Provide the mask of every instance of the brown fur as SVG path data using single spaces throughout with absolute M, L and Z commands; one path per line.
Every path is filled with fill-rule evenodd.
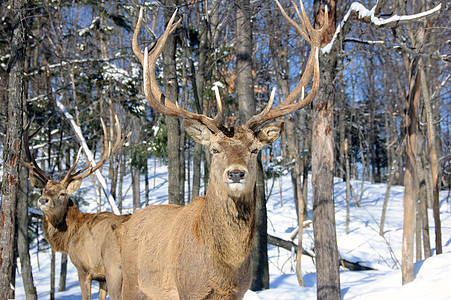
M 120 251 L 118 230 L 124 221 L 129 219 L 131 215 L 116 215 L 110 212 L 104 212 L 91 214 L 81 212 L 69 198 L 70 194 L 79 188 L 79 184 L 73 185 L 48 181 L 37 204 L 43 212 L 43 230 L 46 238 L 54 250 L 64 252 L 68 254 L 72 262 L 77 269 L 83 300 L 91 299 L 91 280 L 99 281 L 99 299 L 106 299 L 108 282 L 108 291 L 111 299 L 121 299 L 121 290 L 122 276 L 120 264 Z M 48 202 L 43 204 L 43 200 Z
M 245 127 L 237 127 L 233 137 L 227 137 L 221 132 L 213 134 L 204 126 L 195 121 L 185 121 L 185 129 L 198 142 L 209 146 L 213 153 L 209 183 L 205 197 L 197 198 L 186 206 L 166 205 L 150 206 L 136 212 L 132 216 L 121 228 L 121 243 L 123 274 L 123 284 L 122 291 L 123 299 L 241 299 L 249 287 L 251 280 L 251 259 L 250 255 L 255 227 L 255 191 L 257 160 L 257 153 L 264 145 L 272 142 L 278 138 L 282 129 L 280 125 L 270 124 L 257 133 Z M 232 169 L 245 172 L 243 180 L 245 184 L 241 190 L 235 191 L 228 186 L 227 171 Z

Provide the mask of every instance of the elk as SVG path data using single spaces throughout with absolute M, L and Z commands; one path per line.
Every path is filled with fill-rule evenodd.
M 122 146 L 125 138 L 121 138 L 121 130 L 116 117 L 116 140 L 113 146 L 108 139 L 105 124 L 101 121 L 105 137 L 103 153 L 99 162 L 92 167 L 90 162 L 80 171 L 75 171 L 81 152 L 80 148 L 74 163 L 65 175 L 64 179 L 59 182 L 52 181 L 45 171 L 40 168 L 30 150 L 28 132 L 31 122 L 28 123 L 24 130 L 24 149 L 28 161 L 22 159 L 22 163 L 30 169 L 29 180 L 34 187 L 42 190 L 42 194 L 36 203 L 43 213 L 43 231 L 46 239 L 55 251 L 67 253 L 77 270 L 83 300 L 91 300 L 91 283 L 93 279 L 99 282 L 99 300 L 105 300 L 108 292 L 111 299 L 121 299 L 121 285 L 122 279 L 120 263 L 120 250 L 118 229 L 124 221 L 128 220 L 131 215 L 116 215 L 110 212 L 103 212 L 90 214 L 81 212 L 70 198 L 70 195 L 79 189 L 83 179 L 90 175 L 102 166 L 113 152 Z
M 195 141 L 208 147 L 212 154 L 209 181 L 205 196 L 198 197 L 186 206 L 168 205 L 149 206 L 135 212 L 120 230 L 123 279 L 122 292 L 123 299 L 242 299 L 251 282 L 251 251 L 255 229 L 256 185 L 257 156 L 262 147 L 277 140 L 283 129 L 283 123 L 265 123 L 300 109 L 311 102 L 319 89 L 319 74 L 318 51 L 323 30 L 327 25 L 318 30 L 313 29 L 301 3 L 302 13 L 295 7 L 302 26 L 291 20 L 279 4 L 284 16 L 311 45 L 311 51 L 305 71 L 296 87 L 286 99 L 277 106 L 272 108 L 275 93 L 273 89 L 269 102 L 263 111 L 249 119 L 245 125 L 226 128 L 223 124 L 222 104 L 217 91 L 216 96 L 218 112 L 215 119 L 183 109 L 177 104 L 165 97 L 159 88 L 155 76 L 155 63 L 162 50 L 167 38 L 179 25 L 180 20 L 174 23 L 176 11 L 172 16 L 164 32 L 150 53 L 145 49 L 142 54 L 138 42 L 143 10 L 140 11 L 132 42 L 133 51 L 143 66 L 144 93 L 152 108 L 165 115 L 178 117 L 183 120 L 185 130 Z M 311 92 L 304 98 L 304 88 L 314 73 Z

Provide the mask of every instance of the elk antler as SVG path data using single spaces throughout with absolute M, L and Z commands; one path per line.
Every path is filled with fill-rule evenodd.
M 116 114 L 114 121 L 115 133 L 115 142 L 113 146 L 111 145 L 111 141 L 108 137 L 107 129 L 102 119 L 101 118 L 101 123 L 104 135 L 104 143 L 103 152 L 99 162 L 93 165 L 93 161 L 91 161 L 82 169 L 72 174 L 78 162 L 82 149 L 80 148 L 74 163 L 67 173 L 65 177 L 62 181 L 69 182 L 74 180 L 83 179 L 93 173 L 103 165 L 115 151 L 121 147 L 130 133 L 122 138 L 121 130 L 119 121 Z
M 34 119 L 34 116 L 26 125 L 23 129 L 23 141 L 24 147 L 23 145 L 28 162 L 26 161 L 21 157 L 21 162 L 28 168 L 32 171 L 32 176 L 37 177 L 42 183 L 46 184 L 50 179 L 46 174 L 45 171 L 42 170 L 37 163 L 33 154 L 30 150 L 29 143 L 29 129 Z M 39 128 L 36 133 L 32 134 L 32 136 L 37 133 L 40 129 L 41 128 Z M 41 127 L 45 126 L 45 125 L 48 121 Z
M 158 86 L 155 76 L 155 65 L 168 37 L 177 27 L 181 23 L 181 18 L 175 24 L 174 21 L 178 10 L 174 12 L 164 32 L 161 36 L 149 54 L 146 46 L 144 54 L 140 50 L 138 42 L 138 38 L 142 22 L 143 14 L 143 8 L 140 8 L 138 21 L 133 35 L 132 48 L 135 54 L 143 67 L 143 71 L 144 91 L 150 106 L 162 114 L 177 117 L 184 119 L 194 119 L 204 124 L 213 132 L 224 131 L 224 127 L 222 124 L 223 119 L 222 106 L 218 93 L 216 93 L 216 97 L 218 113 L 214 119 L 213 119 L 201 114 L 197 114 L 181 108 L 178 104 L 171 100 L 167 101 L 165 96 Z
M 321 29 L 314 29 L 311 24 L 305 11 L 302 1 L 300 1 L 301 13 L 293 0 L 291 0 L 297 15 L 301 22 L 301 26 L 289 17 L 279 2 L 275 0 L 282 14 L 288 21 L 311 46 L 311 51 L 308 60 L 306 68 L 300 80 L 294 90 L 290 93 L 286 99 L 281 102 L 278 106 L 271 108 L 274 100 L 270 100 L 263 111 L 249 119 L 246 125 L 249 128 L 254 130 L 267 121 L 289 114 L 302 108 L 309 104 L 317 94 L 319 87 L 319 63 L 318 58 L 322 35 L 328 25 L 327 21 Z M 304 97 L 304 90 L 311 77 L 313 71 L 313 82 L 311 91 L 305 99 Z M 294 103 L 293 102 L 301 96 L 300 100 Z M 328 20 L 326 6 L 326 14 L 325 19 Z
M 122 138 L 121 137 L 121 131 L 120 124 L 116 115 L 115 116 L 115 131 L 116 140 L 113 147 L 108 136 L 106 126 L 101 118 L 101 122 L 104 134 L 104 149 L 100 161 L 92 167 L 92 162 L 90 162 L 82 169 L 73 173 L 80 157 L 82 148 L 79 149 L 74 164 L 70 168 L 61 182 L 70 182 L 74 180 L 85 178 L 97 170 L 107 161 L 111 154 L 122 146 L 125 140 L 130 134 Z M 25 126 L 24 130 L 23 139 L 25 152 L 29 162 L 27 162 L 21 158 L 23 164 L 27 167 L 45 184 L 51 179 L 46 174 L 39 166 L 35 160 L 34 156 L 31 152 L 29 146 L 29 140 L 28 131 L 33 119 Z

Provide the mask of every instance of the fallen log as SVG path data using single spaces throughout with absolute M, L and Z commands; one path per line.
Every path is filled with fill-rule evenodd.
M 268 235 L 267 239 L 269 244 L 285 249 L 291 252 L 293 248 L 296 254 L 297 252 L 298 246 L 292 241 L 282 239 L 268 234 Z M 340 259 L 340 265 L 352 271 L 375 270 L 377 270 L 376 269 L 359 264 L 361 263 L 356 262 L 352 262 L 344 259 Z M 302 254 L 310 257 L 315 258 L 314 254 L 313 254 L 309 252 L 304 249 L 302 249 Z

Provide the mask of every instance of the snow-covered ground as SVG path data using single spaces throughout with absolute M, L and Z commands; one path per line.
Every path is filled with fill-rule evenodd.
M 386 185 L 364 183 L 361 207 L 351 206 L 351 219 L 348 236 L 346 233 L 346 214 L 345 183 L 337 178 L 335 186 L 336 227 L 339 251 L 342 258 L 374 268 L 376 271 L 357 271 L 341 270 L 341 294 L 343 299 L 451 299 L 451 203 L 446 192 L 441 193 L 441 213 L 443 254 L 415 263 L 415 280 L 411 283 L 401 286 L 401 258 L 403 211 L 403 187 L 399 186 L 392 187 L 389 200 L 384 230 L 384 237 L 379 236 L 379 227 Z M 246 293 L 245 299 L 249 300 L 316 299 L 316 279 L 314 262 L 307 256 L 302 257 L 302 267 L 305 287 L 299 287 L 294 270 L 295 266 L 291 252 L 269 245 L 271 286 L 269 290 Z M 283 179 L 282 190 L 282 203 L 277 179 L 267 206 L 268 212 L 268 233 L 288 240 L 297 224 L 290 178 L 286 175 Z M 37 253 L 34 247 L 30 251 L 33 267 L 34 279 L 40 299 L 48 299 L 50 287 L 50 252 Z M 159 166 L 156 171 L 156 186 L 151 192 L 151 204 L 162 204 L 166 202 L 167 186 L 167 171 L 165 166 Z M 56 292 L 56 299 L 82 299 L 75 267 L 69 263 L 67 278 L 67 292 Z M 91 183 L 87 178 L 81 187 L 88 190 L 86 198 L 92 204 L 80 209 L 92 213 L 96 208 L 94 193 L 89 191 Z M 312 253 L 313 243 L 313 231 L 311 226 L 304 231 L 303 247 Z M 17 273 L 16 292 L 16 299 L 25 299 L 21 276 Z M 429 215 L 431 246 L 435 255 L 434 222 L 431 209 Z M 354 191 L 359 195 L 362 182 L 352 181 Z M 56 284 L 59 280 L 60 253 L 57 257 Z M 131 190 L 125 186 L 124 190 L 128 191 L 126 203 L 131 203 Z M 311 219 L 311 187 L 309 187 L 309 214 Z M 93 299 L 97 298 L 98 287 L 93 284 Z M 102 207 L 109 208 L 106 202 Z

